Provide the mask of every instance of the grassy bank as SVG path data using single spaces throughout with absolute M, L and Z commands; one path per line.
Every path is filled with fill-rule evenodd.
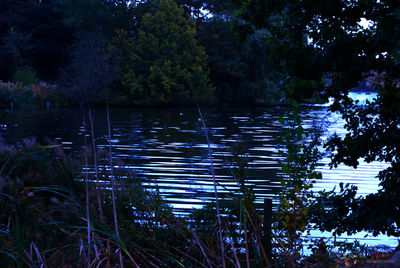
M 42 82 L 28 85 L 18 82 L 0 82 L 0 107 L 8 108 L 13 107 L 47 107 L 51 106 L 62 107 L 73 107 L 80 106 L 86 102 L 74 95 L 70 89 L 66 89 L 56 84 Z M 215 99 L 204 105 L 211 106 L 235 106 L 239 105 L 246 106 L 274 106 L 278 105 L 283 106 L 288 105 L 282 97 L 282 93 L 266 90 L 265 94 L 260 94 L 265 96 L 257 98 L 253 102 L 244 100 L 228 103 L 219 101 Z M 115 95 L 111 94 L 109 101 L 111 106 L 122 107 L 150 107 L 193 106 L 193 103 L 189 103 L 154 105 L 154 104 L 142 102 L 137 104 L 127 102 L 125 96 Z M 303 103 L 312 104 L 325 102 L 317 93 L 311 97 L 303 101 Z M 93 106 L 106 106 L 106 101 L 104 96 L 100 95 L 91 100 Z

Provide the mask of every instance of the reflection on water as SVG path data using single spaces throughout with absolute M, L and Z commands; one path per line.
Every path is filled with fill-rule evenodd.
M 177 212 L 184 213 L 189 208 L 200 207 L 214 196 L 207 146 L 198 114 L 194 108 L 144 109 L 119 109 L 115 108 L 111 110 L 113 155 L 117 164 L 133 170 L 144 180 L 144 185 L 150 188 L 158 187 L 160 191 Z M 275 196 L 280 184 L 277 178 L 280 173 L 277 161 L 281 158 L 275 147 L 279 129 L 278 117 L 286 113 L 285 109 L 277 107 L 268 108 L 208 108 L 203 110 L 211 139 L 216 177 L 219 183 L 218 190 L 222 195 L 238 189 L 237 184 L 232 178 L 229 164 L 232 157 L 232 147 L 239 148 L 248 163 L 247 184 L 254 187 L 259 204 L 264 198 Z M 6 119 L 7 130 L 0 130 L 3 134 L 6 132 L 8 139 L 15 140 L 30 136 L 37 137 L 44 142 L 46 138 L 54 139 L 62 143 L 65 149 L 78 156 L 83 144 L 82 131 L 83 111 L 77 108 L 47 110 L 37 109 L 14 110 Z M 387 165 L 377 162 L 366 164 L 361 161 L 357 170 L 342 165 L 337 169 L 329 170 L 329 159 L 323 159 L 318 169 L 323 173 L 323 180 L 315 185 L 314 190 L 331 189 L 340 182 L 356 184 L 361 195 L 375 192 L 378 188 L 378 180 L 375 175 Z M 303 107 L 301 115 L 305 128 L 310 128 L 313 123 L 327 121 L 329 126 L 324 138 L 335 132 L 342 136 L 345 132 L 342 119 L 336 114 L 329 114 L 326 107 Z M 95 131 L 99 147 L 107 147 L 107 131 L 106 114 L 104 109 L 95 109 Z M 372 243 L 390 243 L 396 245 L 396 241 L 378 237 Z
M 199 206 L 214 197 L 207 146 L 198 113 L 195 109 L 111 109 L 113 156 L 127 168 L 134 170 L 150 186 L 156 184 L 160 191 L 177 210 Z M 286 111 L 278 108 L 252 109 L 204 109 L 213 152 L 216 177 L 219 183 L 219 192 L 222 194 L 237 190 L 237 183 L 230 177 L 229 160 L 232 156 L 231 147 L 240 147 L 249 166 L 248 184 L 254 186 L 258 201 L 262 202 L 263 198 L 273 196 L 278 186 L 277 174 L 279 170 L 277 161 L 280 157 L 275 148 L 275 138 L 279 135 L 277 118 Z M 78 156 L 82 143 L 82 122 L 83 112 L 79 109 L 57 109 L 48 111 L 44 110 L 16 110 L 7 117 L 8 133 L 15 139 L 30 136 L 55 139 L 62 143 L 64 148 Z M 107 133 L 104 108 L 95 110 L 95 130 L 99 147 L 107 147 Z

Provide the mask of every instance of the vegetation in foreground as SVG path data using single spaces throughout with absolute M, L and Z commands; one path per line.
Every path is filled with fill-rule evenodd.
M 33 140 L 25 140 L 16 146 L 1 143 L 0 164 L 1 193 L 0 198 L 0 231 L 2 267 L 33 267 L 37 266 L 94 267 L 102 266 L 111 267 L 125 266 L 130 267 L 243 267 L 297 267 L 301 266 L 324 267 L 360 263 L 370 258 L 389 258 L 390 248 L 374 249 L 347 243 L 330 243 L 326 240 L 309 241 L 304 234 L 313 227 L 308 208 L 321 206 L 314 199 L 315 195 L 310 190 L 314 181 L 321 176 L 315 169 L 315 165 L 321 154 L 314 149 L 319 145 L 319 132 L 315 131 L 310 138 L 312 143 L 302 143 L 306 134 L 299 124 L 298 118 L 295 114 L 291 120 L 282 120 L 284 127 L 281 143 L 286 159 L 281 165 L 286 176 L 282 180 L 282 190 L 279 196 L 279 207 L 273 216 L 272 248 L 271 257 L 264 237 L 263 218 L 254 203 L 255 195 L 246 185 L 245 162 L 239 155 L 233 159 L 232 180 L 237 181 L 239 191 L 217 201 L 219 205 L 213 202 L 185 217 L 175 215 L 156 190 L 146 190 L 142 185 L 139 177 L 130 170 L 122 168 L 110 171 L 110 162 L 106 151 L 97 151 L 87 145 L 80 162 L 66 156 L 59 145 L 40 146 Z M 115 229 L 114 214 L 118 220 L 118 234 Z M 220 223 L 215 219 L 222 214 Z M 115 196 L 111 195 L 113 186 L 115 190 Z M 219 233 L 224 237 L 221 244 Z M 309 252 L 304 252 L 307 243 Z
M 331 168 L 343 164 L 357 168 L 360 158 L 369 163 L 376 161 L 386 162 L 390 166 L 378 173 L 381 189 L 362 198 L 357 196 L 357 187 L 350 185 L 342 185 L 339 193 L 332 192 L 321 195 L 320 201 L 326 204 L 314 220 L 319 228 L 339 234 L 346 232 L 355 233 L 362 230 L 399 237 L 400 215 L 400 189 L 399 185 L 400 169 L 400 132 L 398 127 L 400 123 L 400 87 L 399 83 L 400 65 L 399 57 L 400 45 L 400 7 L 397 1 L 333 1 L 328 3 L 315 1 L 262 1 L 252 0 L 248 1 L 235 1 L 240 8 L 239 15 L 245 23 L 238 25 L 245 35 L 252 31 L 265 28 L 269 30 L 268 44 L 272 55 L 277 55 L 274 66 L 279 66 L 289 97 L 297 98 L 306 92 L 316 90 L 335 99 L 329 110 L 340 113 L 346 123 L 344 127 L 348 132 L 342 136 L 335 133 L 323 147 L 331 159 Z M 350 99 L 348 95 L 349 90 L 357 86 L 358 80 L 377 72 L 382 78 L 376 88 L 378 97 L 362 105 Z M 331 81 L 322 87 L 320 85 L 322 75 L 330 73 Z M 369 27 L 362 26 L 361 21 L 369 22 Z

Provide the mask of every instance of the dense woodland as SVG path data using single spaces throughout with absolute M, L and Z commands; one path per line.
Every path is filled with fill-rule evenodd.
M 113 169 L 111 145 L 107 156 L 97 157 L 93 125 L 82 124 L 88 132 L 81 163 L 77 163 L 64 154 L 56 144 L 41 146 L 30 140 L 11 145 L 0 142 L 0 239 L 0 254 L 6 259 L 0 266 L 74 266 L 213 267 L 326 267 L 339 265 L 348 252 L 359 255 L 351 261 L 373 256 L 358 244 L 335 243 L 338 236 L 363 231 L 400 237 L 400 213 L 400 6 L 397 0 L 370 1 L 260 0 L 203 1 L 169 0 L 140 1 L 104 0 L 25 1 L 3 0 L 0 4 L 0 94 L 0 104 L 6 106 L 43 105 L 50 102 L 59 105 L 89 104 L 89 116 L 91 105 L 144 105 L 149 106 L 211 104 L 270 104 L 283 103 L 293 109 L 289 116 L 282 120 L 280 144 L 282 176 L 281 181 L 282 190 L 277 197 L 278 204 L 273 215 L 272 252 L 268 250 L 262 216 L 254 203 L 254 193 L 243 176 L 245 160 L 237 157 L 232 174 L 240 189 L 226 199 L 219 199 L 215 189 L 216 201 L 184 218 L 176 216 L 157 192 L 145 191 L 137 176 L 124 169 Z M 380 189 L 375 193 L 358 197 L 356 186 L 339 184 L 338 191 L 312 192 L 312 184 L 322 176 L 315 168 L 322 156 L 330 156 L 332 168 L 342 164 L 356 168 L 361 160 L 387 162 L 389 167 L 379 172 Z M 304 131 L 297 113 L 302 102 L 334 99 L 329 109 L 345 118 L 347 133 L 343 136 L 332 135 L 324 144 L 319 137 L 323 130 L 317 128 L 311 133 Z M 379 74 L 382 82 L 375 85 L 376 98 L 361 106 L 348 97 L 348 92 L 372 73 Z M 315 228 L 333 233 L 334 245 L 325 240 L 307 241 L 305 233 Z M 99 183 L 97 168 L 98 162 L 110 168 L 105 181 Z M 362 19 L 370 23 L 367 28 L 360 24 Z M 310 254 L 303 254 L 307 242 Z M 93 167 L 95 172 L 89 174 L 87 166 Z M 208 133 L 203 119 L 205 137 Z
M 265 47 L 267 31 L 262 29 L 255 32 L 245 38 L 241 38 L 232 28 L 235 19 L 233 6 L 226 1 L 182 1 L 172 2 L 148 1 L 128 3 L 124 1 L 69 1 L 7 1 L 1 1 L 0 58 L 0 80 L 5 81 L 20 82 L 25 85 L 38 84 L 43 80 L 42 88 L 34 87 L 33 93 L 40 102 L 47 98 L 61 104 L 78 105 L 87 96 L 92 103 L 105 103 L 106 98 L 112 105 L 186 105 L 192 103 L 195 98 L 201 103 L 213 104 L 220 103 L 266 104 L 277 103 L 283 95 L 277 92 L 273 71 L 270 63 L 269 50 Z M 189 88 L 189 80 L 194 85 L 194 99 Z M 3 98 L 2 104 L 6 106 L 9 99 Z M 57 85 L 57 90 L 50 86 Z

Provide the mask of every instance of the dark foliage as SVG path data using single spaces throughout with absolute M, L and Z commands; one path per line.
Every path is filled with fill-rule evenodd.
M 400 38 L 400 7 L 397 1 L 344 1 L 340 0 L 327 2 L 303 1 L 232 1 L 242 8 L 239 15 L 246 23 L 238 24 L 237 28 L 245 34 L 260 28 L 267 28 L 271 34 L 268 43 L 274 57 L 274 66 L 278 66 L 278 71 L 286 75 L 292 82 L 288 95 L 296 98 L 311 94 L 314 90 L 321 91 L 321 80 L 324 76 L 331 79 L 332 83 L 326 83 L 322 92 L 327 96 L 335 96 L 335 103 L 331 106 L 331 110 L 341 112 L 346 122 L 345 128 L 349 131 L 344 137 L 333 136 L 326 146 L 332 151 L 332 166 L 342 163 L 357 167 L 359 158 L 364 158 L 366 162 L 378 160 L 390 163 L 390 167 L 379 173 L 382 189 L 364 198 L 354 199 L 354 188 L 342 191 L 342 195 L 332 194 L 332 200 L 326 203 L 328 211 L 332 210 L 338 213 L 336 224 L 330 224 L 335 214 L 324 213 L 326 226 L 320 222 L 322 229 L 353 232 L 361 229 L 398 235 L 400 194 L 399 181 L 400 167 L 399 128 L 400 120 L 398 107 L 400 107 L 399 84 L 400 64 L 399 60 Z M 378 99 L 361 106 L 353 103 L 347 96 L 347 92 L 365 77 L 369 75 L 372 70 L 383 76 L 383 82 L 377 85 Z M 362 19 L 370 20 L 371 26 L 365 29 L 359 24 Z M 351 204 L 350 208 L 339 209 Z
M 89 32 L 76 43 L 72 53 L 70 62 L 62 72 L 65 89 L 67 90 L 66 95 L 69 95 L 74 103 L 72 104 L 83 103 L 97 103 L 102 102 L 104 103 L 107 98 L 109 82 L 112 81 L 114 71 L 111 60 L 111 53 L 107 46 L 107 41 L 98 34 L 94 32 Z

